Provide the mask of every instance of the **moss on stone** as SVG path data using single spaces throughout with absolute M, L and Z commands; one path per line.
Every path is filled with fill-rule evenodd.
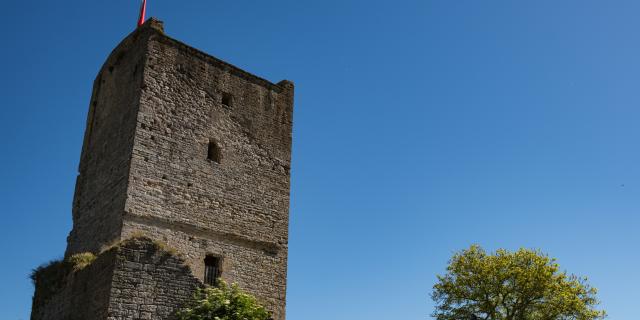
M 179 257 L 183 257 L 182 253 L 178 252 L 175 248 L 171 247 L 164 242 L 151 238 L 141 231 L 137 231 L 133 233 L 128 238 L 124 239 L 117 240 L 101 249 L 100 254 L 115 249 L 119 248 L 127 244 L 128 242 L 138 240 L 147 240 L 151 242 L 160 250 L 172 255 Z

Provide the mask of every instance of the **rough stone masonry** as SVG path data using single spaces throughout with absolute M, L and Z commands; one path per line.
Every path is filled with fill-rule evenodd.
M 284 319 L 287 263 L 291 144 L 293 101 L 293 84 L 287 80 L 274 84 L 188 46 L 165 35 L 161 21 L 151 19 L 121 42 L 110 55 L 95 80 L 88 116 L 73 205 L 73 229 L 69 236 L 65 258 L 86 251 L 100 255 L 92 265 L 57 282 L 53 289 L 42 287 L 49 279 L 36 280 L 32 319 L 170 319 L 174 311 L 205 279 L 205 273 L 211 270 L 228 282 L 235 282 L 262 301 L 278 320 Z M 158 241 L 175 250 L 179 255 L 164 258 L 153 241 Z M 119 241 L 118 249 L 104 249 Z M 207 266 L 207 261 L 215 261 L 216 266 Z

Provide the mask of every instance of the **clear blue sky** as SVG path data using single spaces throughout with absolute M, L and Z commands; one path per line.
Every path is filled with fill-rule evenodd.
M 429 295 L 437 273 L 442 273 L 451 254 L 476 242 L 488 249 L 539 248 L 553 256 L 570 272 L 590 277 L 612 319 L 636 319 L 640 282 L 640 37 L 640 2 L 628 0 L 504 0 L 302 1 L 194 0 L 184 1 L 150 0 L 148 13 L 165 21 L 167 34 L 274 82 L 287 78 L 296 83 L 288 301 L 289 320 L 428 319 L 433 307 Z M 138 0 L 85 1 L 4 0 L 0 14 L 0 62 L 1 134 L 0 181 L 1 210 L 0 319 L 29 319 L 32 288 L 27 276 L 31 268 L 63 254 L 66 236 L 71 227 L 71 202 L 92 82 L 101 64 L 114 46 L 135 27 Z

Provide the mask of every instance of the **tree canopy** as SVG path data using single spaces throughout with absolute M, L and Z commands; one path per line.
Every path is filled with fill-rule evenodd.
M 432 298 L 437 305 L 433 315 L 437 320 L 473 320 L 477 319 L 492 320 L 592 320 L 605 318 L 606 312 L 598 309 L 597 290 L 589 285 L 586 278 L 578 277 L 561 270 L 555 260 L 537 250 L 520 249 L 514 253 L 501 249 L 489 254 L 476 245 L 455 254 L 448 265 L 446 274 L 438 277 L 438 281 L 433 289 Z

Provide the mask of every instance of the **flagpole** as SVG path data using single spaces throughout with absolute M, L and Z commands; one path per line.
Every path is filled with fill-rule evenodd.
M 146 0 L 142 0 L 141 8 L 140 9 L 140 13 L 137 25 L 139 27 L 144 24 L 145 20 L 146 12 L 146 6 L 147 2 Z

